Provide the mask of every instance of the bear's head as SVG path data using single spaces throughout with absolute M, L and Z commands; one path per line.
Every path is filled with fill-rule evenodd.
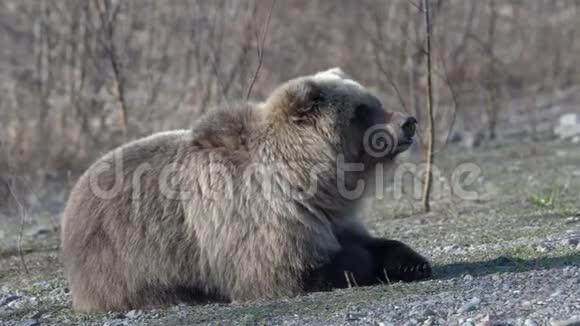
M 398 154 L 408 149 L 412 144 L 417 122 L 415 118 L 402 113 L 386 110 L 378 98 L 356 81 L 350 78 L 339 68 L 333 68 L 313 75 L 297 78 L 289 81 L 276 89 L 261 107 L 263 114 L 277 134 L 291 137 L 304 152 L 320 152 L 314 155 L 343 155 L 344 162 L 364 163 L 369 169 L 376 163 L 394 158 Z

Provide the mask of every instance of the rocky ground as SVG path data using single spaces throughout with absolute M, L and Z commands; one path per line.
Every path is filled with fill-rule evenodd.
M 133 311 L 122 314 L 78 314 L 70 311 L 71 299 L 62 276 L 58 247 L 58 218 L 51 214 L 21 212 L 17 217 L 0 218 L 0 325 L 225 325 L 563 325 L 580 325 L 580 151 L 577 145 L 565 139 L 510 145 L 490 145 L 470 151 L 451 147 L 438 156 L 438 166 L 443 172 L 440 179 L 447 180 L 459 164 L 469 162 L 481 167 L 481 174 L 470 188 L 477 191 L 477 198 L 461 199 L 453 192 L 437 191 L 432 213 L 422 214 L 418 202 L 409 195 L 395 201 L 391 192 L 365 217 L 374 234 L 403 240 L 434 261 L 434 278 L 423 282 L 347 289 L 270 302 L 244 304 L 193 306 L 178 306 L 150 311 Z M 22 233 L 18 221 L 23 217 L 27 220 Z

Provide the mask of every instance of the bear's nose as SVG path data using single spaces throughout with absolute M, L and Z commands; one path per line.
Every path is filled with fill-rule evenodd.
M 417 121 L 415 117 L 408 117 L 402 124 L 401 126 L 403 133 L 406 138 L 411 138 L 415 135 L 416 129 Z

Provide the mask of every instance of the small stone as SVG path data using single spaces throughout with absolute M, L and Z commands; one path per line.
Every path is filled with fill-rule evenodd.
M 422 311 L 421 316 L 425 317 L 429 317 L 434 316 L 437 314 L 431 309 L 428 308 Z
M 492 326 L 493 324 L 491 320 L 491 316 L 489 315 L 484 315 L 476 324 L 476 326 Z
M 24 304 L 23 300 L 16 300 L 7 304 L 6 306 L 12 309 L 20 309 Z
M 580 134 L 580 116 L 574 113 L 568 113 L 561 116 L 554 129 L 554 133 L 561 139 L 570 139 L 574 138 Z
M 536 251 L 542 253 L 546 253 L 548 250 L 547 246 L 539 245 L 536 247 Z
M 526 319 L 524 322 L 524 326 L 538 326 L 538 323 L 535 321 L 531 319 Z
M 552 324 L 552 326 L 580 326 L 580 316 L 576 316 L 569 319 L 560 321 L 554 321 L 550 324 Z
M 494 323 L 488 320 L 489 321 L 480 321 L 474 325 L 478 326 L 494 326 Z
M 41 226 L 30 231 L 28 234 L 30 236 L 37 239 L 46 239 L 52 232 L 52 230 L 50 228 Z
M 8 296 L 1 299 L 0 300 L 0 307 L 7 305 L 12 302 L 20 299 L 20 297 L 15 295 L 11 295 L 13 296 Z
M 404 325 L 410 325 L 408 326 L 417 325 L 419 324 L 419 321 L 413 318 L 409 319 Z
M 565 239 L 560 242 L 561 245 L 564 246 L 569 246 L 576 247 L 580 242 L 578 238 L 568 238 L 570 239 Z
M 125 318 L 126 317 L 130 319 L 135 319 L 141 316 L 142 316 L 143 312 L 140 310 L 131 310 L 125 314 Z
M 346 316 L 346 320 L 349 321 L 356 321 L 361 319 L 364 318 L 364 315 L 360 314 L 352 313 L 347 313 Z
M 445 252 L 449 252 L 454 249 L 457 249 L 458 247 L 457 245 L 453 244 L 454 245 L 450 245 L 443 247 L 442 251 L 443 250 Z
M 115 314 L 114 314 L 113 318 L 116 319 L 125 319 L 126 317 L 126 315 L 120 312 Z
M 574 224 L 580 222 L 580 217 L 578 216 L 570 216 L 565 219 L 566 224 Z M 579 178 L 580 176 L 580 170 L 577 171 Z M 574 173 L 576 173 L 575 171 Z
M 37 320 L 41 318 L 43 315 L 43 313 L 39 311 L 37 311 L 33 313 L 28 317 L 33 320 Z
M 469 282 L 473 280 L 475 278 L 472 275 L 468 274 L 466 275 L 465 275 L 463 279 L 465 280 L 463 281 Z
M 550 295 L 550 297 L 557 297 L 561 295 L 562 295 L 563 291 L 559 289 L 557 290 Z
M 241 319 L 242 324 L 247 325 L 255 325 L 256 323 L 256 316 L 253 314 L 245 314 Z
M 105 326 L 129 326 L 129 325 L 126 321 L 120 320 L 113 320 L 115 321 L 108 322 L 102 325 Z
M 461 307 L 458 311 L 458 313 L 463 313 L 473 311 L 477 309 L 481 301 L 479 298 L 475 297 Z

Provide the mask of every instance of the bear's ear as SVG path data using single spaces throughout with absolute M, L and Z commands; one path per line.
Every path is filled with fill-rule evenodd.
M 350 79 L 350 77 L 339 67 L 334 67 L 317 73 L 313 76 L 317 79 Z
M 312 117 L 312 116 L 322 103 L 323 99 L 323 93 L 313 80 L 304 80 L 286 90 L 287 107 L 285 109 L 287 117 L 292 121 L 297 122 L 302 122 Z

